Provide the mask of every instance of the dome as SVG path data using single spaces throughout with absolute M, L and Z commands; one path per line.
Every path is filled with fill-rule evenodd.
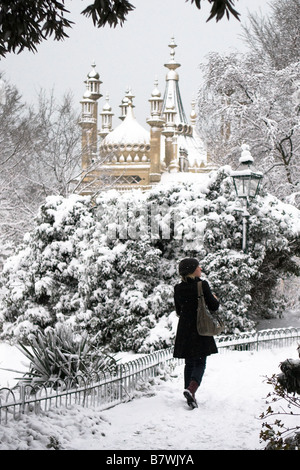
M 127 162 L 131 162 L 136 155 L 141 160 L 135 159 L 134 161 L 148 161 L 148 157 L 150 149 L 150 133 L 141 126 L 134 117 L 131 102 L 127 108 L 127 115 L 123 122 L 118 126 L 104 138 L 100 145 L 100 154 L 106 154 L 113 153 L 115 158 L 119 158 L 119 161 L 123 161 L 123 157 Z
M 150 133 L 146 130 L 138 123 L 133 114 L 132 106 L 130 104 L 127 109 L 127 113 L 126 117 L 123 122 L 112 131 L 104 140 L 101 144 L 112 145 L 142 145 L 150 145 Z
M 92 70 L 88 73 L 87 77 L 89 78 L 87 79 L 93 79 L 98 80 L 100 78 L 99 74 L 95 69 L 96 65 L 94 61 L 92 64 Z
M 161 96 L 161 94 L 158 88 L 158 81 L 159 80 L 155 79 L 154 88 L 152 92 L 151 97 L 156 98 L 160 98 Z
M 102 109 L 103 112 L 111 112 L 112 110 L 112 109 L 109 103 L 109 96 L 107 93 L 106 97 L 106 101 Z
M 89 100 L 93 101 L 92 98 L 92 94 L 90 90 L 88 89 L 86 89 L 85 93 L 83 95 L 83 100 Z

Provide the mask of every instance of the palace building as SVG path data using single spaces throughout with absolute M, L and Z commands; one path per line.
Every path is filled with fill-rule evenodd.
M 138 188 L 145 190 L 160 182 L 167 174 L 202 173 L 211 171 L 213 167 L 210 163 L 204 144 L 196 130 L 196 121 L 195 102 L 192 103 L 189 119 L 187 119 L 180 95 L 178 69 L 180 65 L 175 59 L 175 42 L 173 37 L 169 45 L 170 51 L 169 61 L 164 65 L 167 70 L 165 87 L 163 96 L 159 90 L 157 80 L 149 100 L 150 105 L 149 114 L 147 121 L 148 129 L 139 124 L 134 115 L 133 95 L 129 89 L 121 103 L 121 123 L 113 129 L 112 124 L 113 113 L 107 96 L 100 115 L 102 121 L 98 124 L 98 101 L 101 97 L 100 90 L 101 81 L 94 64 L 86 80 L 86 90 L 81 101 L 82 109 L 80 124 L 82 131 L 82 163 L 83 177 L 79 187 L 82 194 L 91 194 L 103 189 L 115 188 L 119 190 Z

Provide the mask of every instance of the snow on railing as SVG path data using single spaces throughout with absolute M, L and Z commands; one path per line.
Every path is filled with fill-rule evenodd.
M 58 379 L 39 386 L 20 382 L 13 388 L 0 388 L 0 424 L 6 424 L 9 418 L 18 419 L 25 413 L 38 413 L 45 412 L 54 406 L 58 407 L 63 406 L 67 407 L 77 404 L 87 407 L 98 407 L 103 410 L 132 399 L 133 394 L 141 385 L 146 383 L 154 377 L 164 373 L 167 365 L 173 367 L 178 364 L 178 359 L 173 359 L 173 347 L 148 354 L 126 363 L 120 364 L 112 370 L 105 370 L 87 377 L 79 375 L 73 378 L 68 378 L 64 380 Z M 215 337 L 219 352 L 268 349 L 274 347 L 288 347 L 300 341 L 300 328 L 289 327 L 277 329 L 263 330 L 252 333 L 242 333 L 238 335 L 222 336 Z
M 240 333 L 236 335 L 221 335 L 216 338 L 217 345 L 220 352 L 231 350 L 254 350 L 269 349 L 273 347 L 287 347 L 294 344 L 300 337 L 300 328 L 292 327 L 286 327 L 288 328 L 269 329 L 258 331 Z

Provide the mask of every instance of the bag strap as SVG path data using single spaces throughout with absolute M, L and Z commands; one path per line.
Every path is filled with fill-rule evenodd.
M 202 285 L 202 281 L 198 281 L 197 283 L 198 299 L 204 295 L 203 292 Z

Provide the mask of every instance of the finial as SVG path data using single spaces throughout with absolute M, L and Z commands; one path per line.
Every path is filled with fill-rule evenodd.
M 176 70 L 179 66 L 180 68 L 180 64 L 175 61 L 175 49 L 177 46 L 175 42 L 174 35 L 171 39 L 171 41 L 168 46 L 171 49 L 170 54 L 170 58 L 169 62 L 164 66 L 166 67 L 170 70 Z M 178 77 L 173 77 L 176 79 L 178 79 Z
M 128 86 L 125 92 L 125 95 L 119 107 L 121 108 L 121 116 L 118 118 L 121 119 L 123 121 L 125 118 L 127 113 L 127 109 L 130 101 L 131 105 L 131 107 L 134 107 L 132 101 L 135 96 L 132 94 L 130 86 L 129 88 Z
M 98 80 L 100 78 L 99 74 L 96 70 L 95 68 L 96 66 L 95 60 L 94 59 L 91 65 L 92 69 L 88 74 L 87 76 L 89 80 L 90 79 L 94 79 Z
M 161 94 L 158 88 L 158 79 L 156 75 L 154 82 L 154 88 L 152 92 L 152 97 L 160 97 L 161 95 Z
M 174 61 L 175 51 L 175 49 L 177 46 L 175 42 L 174 35 L 171 39 L 171 41 L 169 45 L 170 49 L 171 49 L 170 53 L 171 57 L 171 60 Z
M 110 94 L 106 93 L 106 101 L 103 107 L 103 111 L 111 111 L 112 109 L 109 103 L 109 95 Z
M 129 102 L 130 100 L 133 107 L 133 98 L 135 98 L 135 95 L 133 95 L 130 85 L 129 87 L 128 85 L 127 90 L 125 96 L 127 98 L 128 98 Z
M 134 113 L 133 110 L 134 106 L 131 100 L 129 98 L 128 101 L 126 112 L 126 116 L 125 119 L 135 119 Z
M 177 43 L 176 45 L 174 35 L 171 37 L 171 41 L 169 45 L 170 48 L 175 48 L 177 47 Z

